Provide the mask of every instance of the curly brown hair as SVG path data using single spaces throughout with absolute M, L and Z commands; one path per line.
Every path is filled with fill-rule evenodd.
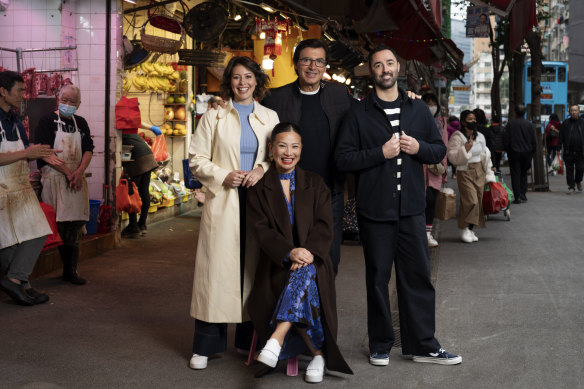
M 242 56 L 238 56 L 231 59 L 227 65 L 223 74 L 221 85 L 221 92 L 224 98 L 233 98 L 234 94 L 231 85 L 231 79 L 234 67 L 238 65 L 242 65 L 254 74 L 257 84 L 253 93 L 254 99 L 261 99 L 267 91 L 269 84 L 269 79 L 258 64 L 248 57 Z

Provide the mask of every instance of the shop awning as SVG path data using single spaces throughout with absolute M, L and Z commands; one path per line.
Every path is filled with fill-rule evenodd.
M 449 68 L 454 76 L 463 77 L 463 54 L 450 39 L 444 37 L 431 10 L 427 10 L 420 0 L 398 0 L 393 2 L 379 1 L 373 4 L 370 14 L 376 15 L 383 14 L 387 15 L 386 30 L 379 29 L 373 32 L 367 32 L 373 42 L 385 44 L 395 49 L 398 55 L 406 59 L 416 59 L 428 65 L 439 62 Z M 365 28 L 367 24 L 367 18 L 359 22 L 361 26 Z
M 440 27 L 440 12 L 433 12 L 433 8 L 429 10 L 424 6 L 422 0 L 313 0 L 278 0 L 279 3 L 305 14 L 309 12 L 336 20 L 349 19 L 354 21 L 353 26 L 358 33 L 366 35 L 368 40 L 375 44 L 383 43 L 395 49 L 398 55 L 405 59 L 415 59 L 429 65 L 439 61 L 445 70 L 449 70 L 449 77 L 461 77 L 463 73 L 463 54 L 451 40 L 447 39 L 442 35 Z M 440 1 L 432 0 L 428 3 L 437 8 Z

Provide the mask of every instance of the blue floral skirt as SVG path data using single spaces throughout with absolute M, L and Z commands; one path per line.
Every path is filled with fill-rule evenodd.
M 281 360 L 291 358 L 299 354 L 309 351 L 309 349 L 300 333 L 305 332 L 315 350 L 321 349 L 324 341 L 324 334 L 320 312 L 320 302 L 317 284 L 316 283 L 316 270 L 315 265 L 311 264 L 294 271 L 289 272 L 289 277 L 286 285 L 279 298 L 273 318 L 270 324 L 275 328 L 278 322 L 289 322 L 293 323 L 293 327 L 286 337 L 279 358 Z

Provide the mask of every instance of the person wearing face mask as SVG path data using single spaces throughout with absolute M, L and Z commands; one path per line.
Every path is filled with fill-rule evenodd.
M 458 227 L 460 231 L 461 241 L 468 243 L 475 242 L 479 240 L 474 231 L 474 226 L 485 227 L 485 219 L 482 204 L 484 187 L 486 182 L 495 182 L 490 153 L 487 147 L 485 138 L 476 128 L 476 117 L 472 111 L 466 110 L 461 113 L 461 130 L 453 133 L 448 143 L 448 160 L 457 168 L 457 181 L 460 197 L 460 205 L 458 215 Z
M 443 159 L 439 164 L 424 165 L 424 171 L 426 187 L 426 207 L 425 211 L 426 219 L 426 230 L 429 247 L 437 247 L 439 244 L 432 234 L 434 214 L 437 196 L 443 184 L 447 182 L 448 177 L 447 170 L 447 159 L 445 155 Z M 428 106 L 445 145 L 448 143 L 447 123 L 444 117 L 440 115 L 440 108 L 437 97 L 432 93 L 427 93 L 422 95 L 422 99 Z
M 62 164 L 53 164 L 40 160 L 37 165 L 41 172 L 42 194 L 42 201 L 52 206 L 55 210 L 58 230 L 64 244 L 58 247 L 63 265 L 63 280 L 76 285 L 83 285 L 87 282 L 77 274 L 77 266 L 79 255 L 79 248 L 84 226 L 89 219 L 89 191 L 85 176 L 85 172 L 91 161 L 94 148 L 93 142 L 87 121 L 82 117 L 75 114 L 81 103 L 81 96 L 79 88 L 73 85 L 66 85 L 60 91 L 58 97 L 58 109 L 40 119 L 35 132 L 38 143 L 52 146 L 53 148 L 63 150 L 56 155 L 63 160 Z

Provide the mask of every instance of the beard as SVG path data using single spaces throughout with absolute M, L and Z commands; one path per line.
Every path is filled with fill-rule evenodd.
M 388 90 L 393 88 L 395 86 L 397 79 L 393 77 L 394 76 L 390 73 L 386 72 L 387 73 L 382 73 L 381 75 L 374 77 L 374 82 L 376 86 L 382 89 Z M 392 76 L 391 79 L 387 80 L 383 80 L 384 75 L 385 76 L 388 75 Z

